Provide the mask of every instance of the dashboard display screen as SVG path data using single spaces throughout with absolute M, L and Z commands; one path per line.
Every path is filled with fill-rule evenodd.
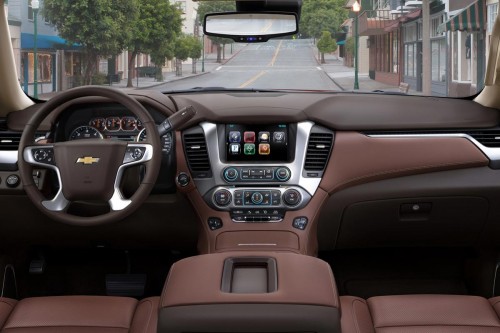
M 226 127 L 226 154 L 228 162 L 233 161 L 251 162 L 254 161 L 284 162 L 289 161 L 289 134 L 287 125 L 248 125 L 228 124 Z

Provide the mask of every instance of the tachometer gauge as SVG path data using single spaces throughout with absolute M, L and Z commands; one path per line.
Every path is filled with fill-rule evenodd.
M 69 139 L 70 140 L 91 139 L 103 139 L 103 135 L 95 128 L 91 126 L 80 126 L 71 132 Z
M 140 119 L 137 119 L 136 122 L 136 126 L 137 130 L 141 130 L 145 128 L 144 127 Z
M 136 118 L 132 117 L 123 117 L 121 120 L 121 127 L 123 131 L 132 131 L 136 130 L 136 125 L 137 123 Z
M 121 119 L 118 117 L 110 117 L 106 119 L 106 129 L 109 131 L 116 131 L 120 130 L 121 123 Z
M 104 118 L 93 118 L 89 123 L 89 125 L 95 128 L 100 131 L 101 131 L 105 130 L 106 122 Z

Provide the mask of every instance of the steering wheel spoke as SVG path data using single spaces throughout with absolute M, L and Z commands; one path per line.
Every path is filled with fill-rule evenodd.
M 24 149 L 23 156 L 25 161 L 31 164 L 45 167 L 52 168 L 52 169 L 57 168 L 55 163 L 54 146 L 52 145 L 37 145 L 35 146 L 29 146 Z
M 152 159 L 153 155 L 153 149 L 152 145 L 148 144 L 142 144 L 134 143 L 132 144 L 128 144 L 126 150 L 124 158 L 122 167 L 126 166 L 127 167 L 132 165 L 141 164 L 146 162 Z

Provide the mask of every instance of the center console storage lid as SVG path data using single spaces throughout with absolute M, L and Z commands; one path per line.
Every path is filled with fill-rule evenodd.
M 160 308 L 196 305 L 233 304 L 278 304 L 311 305 L 335 308 L 339 308 L 339 299 L 333 275 L 329 265 L 325 262 L 313 257 L 291 253 L 269 252 L 231 252 L 197 256 L 181 260 L 172 266 L 163 291 L 160 304 Z M 275 291 L 264 293 L 234 293 L 222 291 L 222 280 L 225 263 L 227 259 L 237 259 L 238 257 L 251 258 L 271 258 L 276 264 L 277 287 Z

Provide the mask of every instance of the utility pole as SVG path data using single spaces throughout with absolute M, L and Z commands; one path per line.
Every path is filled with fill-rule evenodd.
M 431 61 L 430 38 L 430 13 L 429 0 L 422 0 L 422 91 L 424 95 L 430 96 L 432 93 L 431 68 Z

